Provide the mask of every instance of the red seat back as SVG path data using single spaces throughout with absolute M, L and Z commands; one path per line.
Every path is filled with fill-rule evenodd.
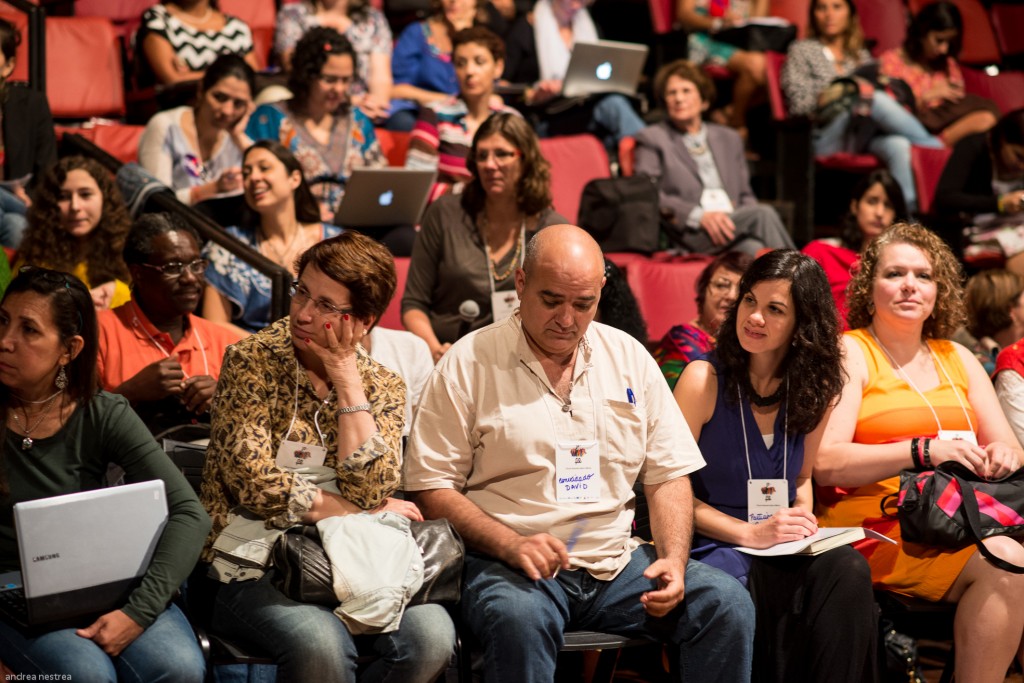
M 918 199 L 920 213 L 929 214 L 936 188 L 946 164 L 952 152 L 950 148 L 937 149 L 911 146 L 911 162 Z
M 403 295 L 407 278 L 410 262 L 410 258 L 406 257 L 394 257 L 397 279 L 397 283 L 394 297 L 385 311 L 380 318 L 379 325 L 384 328 L 401 330 L 405 329 L 401 319 L 401 299 Z
M 788 110 L 781 84 L 781 74 L 786 58 L 784 54 L 776 52 L 765 52 L 766 64 L 766 85 L 773 118 L 777 121 L 785 120 L 788 116 Z
M 658 35 L 666 34 L 672 31 L 675 20 L 675 8 L 672 0 L 648 0 L 654 33 Z
M 855 0 L 861 25 L 866 38 L 875 42 L 872 52 L 876 56 L 889 49 L 901 47 L 905 38 L 908 22 L 906 7 L 900 2 L 891 0 Z
M 98 116 L 123 116 L 125 112 L 124 83 L 118 38 L 111 21 L 101 17 L 47 17 L 46 22 L 46 57 L 47 95 L 54 118 L 86 118 Z
M 1013 56 L 1024 54 L 1024 5 L 1018 4 L 993 4 L 990 10 L 991 23 L 1001 52 L 1004 56 Z
M 704 267 L 712 260 L 710 256 L 696 255 L 670 261 L 658 261 L 642 259 L 631 260 L 625 264 L 627 280 L 635 296 L 647 326 L 649 340 L 660 340 L 672 326 L 693 320 L 697 315 L 696 296 L 696 281 Z
M 610 177 L 608 156 L 602 143 L 594 136 L 588 134 L 545 138 L 540 140 L 541 153 L 551 165 L 551 189 L 554 208 L 572 223 L 577 223 L 581 195 L 584 187 L 590 180 Z
M 145 10 L 157 3 L 157 0 L 75 0 L 74 7 L 75 16 L 92 16 L 105 17 L 111 20 L 114 24 L 119 36 L 126 39 L 136 31 L 141 22 L 141 17 Z
M 1016 71 L 1005 71 L 994 76 L 990 76 L 982 71 L 964 67 L 962 69 L 966 92 L 979 95 L 993 100 L 1004 114 L 1024 106 L 1024 72 Z
M 276 5 L 274 0 L 220 0 L 219 5 L 220 10 L 226 14 L 237 17 L 246 23 L 252 32 L 254 44 L 254 52 L 259 68 L 263 69 L 269 64 L 270 56 L 273 46 L 273 38 L 276 25 Z
M 987 11 L 979 0 L 949 0 L 960 9 L 964 25 L 962 49 L 959 58 L 961 62 L 978 65 L 998 64 L 1001 58 L 995 34 Z M 909 0 L 908 5 L 912 14 L 916 15 L 922 8 L 936 0 Z
M 404 167 L 411 137 L 411 133 L 391 131 L 383 128 L 376 128 L 375 133 L 382 150 L 388 161 L 388 165 L 394 167 Z
M 809 20 L 811 0 L 770 0 L 770 15 L 785 19 L 797 27 L 797 39 L 806 38 L 807 26 Z

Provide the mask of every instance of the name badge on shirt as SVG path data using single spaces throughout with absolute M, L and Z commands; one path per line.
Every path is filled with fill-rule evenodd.
M 733 205 L 727 193 L 722 189 L 704 189 L 702 193 L 700 205 L 704 211 L 722 212 L 731 214 L 734 209 Z
M 939 430 L 937 437 L 940 440 L 964 440 L 976 446 L 978 445 L 977 439 L 975 433 L 969 430 Z
M 519 305 L 519 301 L 518 296 L 515 290 L 509 290 L 505 291 L 499 291 L 491 293 L 491 303 L 494 322 L 499 322 L 509 318 Z
M 595 502 L 599 501 L 600 486 L 598 441 L 594 440 L 568 443 L 560 442 L 556 443 L 556 502 Z
M 307 467 L 319 467 L 324 464 L 327 452 L 323 446 L 313 445 L 286 440 L 280 444 L 275 461 L 278 466 L 287 469 L 293 469 Z
M 788 506 L 788 481 L 784 479 L 750 479 L 747 486 L 748 510 L 748 523 L 758 523 L 768 519 L 777 512 Z

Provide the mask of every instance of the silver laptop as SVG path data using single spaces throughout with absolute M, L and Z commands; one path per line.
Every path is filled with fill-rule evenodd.
M 9 620 L 23 626 L 86 623 L 78 620 L 122 607 L 147 570 L 167 520 L 168 512 L 164 483 L 162 479 L 18 503 L 14 505 L 14 522 L 18 540 L 22 571 L 0 575 L 0 612 Z
M 436 171 L 398 168 L 375 168 L 371 169 L 355 169 L 346 183 L 344 196 L 333 222 L 344 228 L 377 227 L 418 224 L 436 177 Z
M 576 97 L 607 93 L 635 94 L 649 48 L 646 45 L 614 41 L 598 41 L 593 43 L 578 42 L 573 45 L 570 61 L 563 82 L 562 96 L 567 97 Z

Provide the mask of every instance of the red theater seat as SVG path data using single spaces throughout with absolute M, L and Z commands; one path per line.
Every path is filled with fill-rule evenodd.
M 540 139 L 541 152 L 551 165 L 551 188 L 554 208 L 572 223 L 577 222 L 580 199 L 584 187 L 590 180 L 610 177 L 609 161 L 603 145 L 596 137 L 588 134 L 576 135 Z
M 409 267 L 410 259 L 406 257 L 394 257 L 396 269 L 397 281 L 395 295 L 387 308 L 380 318 L 379 325 L 384 328 L 401 330 L 405 329 L 401 319 L 401 301 L 404 291 Z
M 111 20 L 100 17 L 47 17 L 46 22 L 46 66 L 47 96 L 54 119 L 86 119 L 92 117 L 122 117 L 125 112 L 124 85 L 119 42 Z

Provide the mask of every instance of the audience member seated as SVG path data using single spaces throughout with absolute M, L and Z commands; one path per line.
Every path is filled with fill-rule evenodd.
M 854 188 L 849 210 L 842 219 L 842 232 L 838 238 L 826 238 L 814 240 L 807 244 L 802 251 L 816 260 L 824 269 L 840 316 L 842 328 L 846 325 L 846 290 L 861 251 L 875 238 L 894 223 L 908 220 L 905 202 L 899 185 L 886 169 L 878 169 L 861 177 Z
M 684 28 L 688 30 L 688 57 L 694 64 L 726 67 L 736 77 L 732 89 L 732 102 L 720 118 L 746 138 L 746 115 L 752 101 L 764 88 L 766 81 L 766 65 L 764 53 L 742 50 L 735 46 L 715 39 L 715 33 L 756 18 L 769 16 L 770 0 L 755 0 L 743 2 L 731 2 L 727 0 L 678 0 L 676 14 Z
M 820 526 L 865 526 L 891 537 L 897 544 L 870 542 L 861 547 L 869 562 L 874 586 L 914 597 L 958 604 L 954 640 L 956 652 L 955 680 L 983 683 L 1002 682 L 1024 636 L 1024 613 L 1019 608 L 1024 580 L 987 562 L 973 545 L 957 550 L 919 545 L 901 539 L 900 525 L 879 513 L 882 498 L 898 492 L 901 469 L 930 469 L 945 462 L 958 462 L 985 478 L 1000 478 L 1021 467 L 1021 447 L 1001 410 L 990 379 L 970 351 L 946 339 L 964 319 L 960 264 L 940 237 L 920 226 L 897 224 L 874 240 L 864 252 L 847 294 L 849 331 L 844 337 L 847 383 L 825 429 L 813 475 L 819 487 L 817 515 Z M 995 554 L 1015 564 L 1024 565 L 1024 550 L 1018 540 L 999 535 L 983 541 Z
M 444 101 L 458 93 L 458 83 L 452 61 L 452 35 L 473 25 L 482 17 L 477 0 L 430 0 L 431 13 L 427 18 L 410 24 L 402 31 L 396 43 L 392 59 L 393 97 L 391 114 L 385 126 L 392 131 L 411 131 L 415 125 L 418 108 L 435 101 Z
M 719 332 L 717 349 L 687 365 L 673 393 L 708 465 L 693 475 L 695 532 L 690 556 L 730 574 L 748 586 L 758 615 L 753 668 L 761 681 L 876 681 L 877 623 L 870 573 L 864 558 L 847 545 L 814 557 L 755 557 L 737 551 L 734 547 L 767 548 L 816 534 L 812 472 L 828 409 L 836 402 L 844 385 L 837 313 L 827 289 L 824 272 L 814 260 L 793 250 L 776 250 L 756 259 L 740 280 L 739 303 L 731 308 Z M 750 480 L 769 483 L 774 492 L 750 494 Z
M 972 350 L 990 376 L 995 370 L 997 357 L 1001 349 L 1009 346 L 1024 337 L 1024 278 L 1017 274 L 1003 269 L 989 269 L 970 276 L 965 289 L 966 335 L 955 334 L 952 338 Z
M 164 482 L 169 515 L 141 584 L 132 591 L 121 608 L 105 613 L 84 629 L 66 628 L 25 633 L 6 622 L 0 622 L 0 660 L 21 679 L 61 678 L 77 681 L 203 681 L 205 664 L 191 626 L 171 600 L 195 564 L 211 523 L 189 485 L 123 398 L 99 391 L 96 379 L 97 323 L 90 293 L 80 281 L 66 273 L 29 267 L 10 284 L 0 305 L 0 404 L 5 424 L 2 521 L 0 525 L 0 565 L 5 572 L 20 569 L 16 532 L 11 521 L 14 503 L 105 487 L 108 465 L 119 465 L 129 483 L 159 479 Z M 104 549 L 97 545 L 98 562 Z
M 462 184 L 471 179 L 466 160 L 472 140 L 478 128 L 491 114 L 499 112 L 516 113 L 514 109 L 501 104 L 494 94 L 495 81 L 499 79 L 504 68 L 504 44 L 500 38 L 488 29 L 480 25 L 456 32 L 452 37 L 453 60 L 459 85 L 459 94 L 443 101 L 431 102 L 419 109 L 419 116 L 411 137 L 406 164 L 406 168 L 425 169 L 437 169 L 439 175 L 431 198 L 436 198 L 451 188 L 456 193 L 461 192 Z
M 132 300 L 118 308 L 100 312 L 98 371 L 101 385 L 108 391 L 125 396 L 153 433 L 199 421 L 206 422 L 216 387 L 225 348 L 241 338 L 237 332 L 192 314 L 201 301 L 206 263 L 200 256 L 200 238 L 194 229 L 173 213 L 145 214 L 135 221 L 125 243 L 124 258 L 132 277 L 133 287 Z
M 485 680 L 552 681 L 565 630 L 585 629 L 673 643 L 680 674 L 687 681 L 747 681 L 750 675 L 754 617 L 750 600 L 739 584 L 718 570 L 688 559 L 692 498 L 688 474 L 703 466 L 703 459 L 646 348 L 625 333 L 593 321 L 604 282 L 603 258 L 598 244 L 577 226 L 561 225 L 543 230 L 530 241 L 523 267 L 516 270 L 515 283 L 522 303 L 517 313 L 464 338 L 441 360 L 426 386 L 412 430 L 404 483 L 429 518 L 448 518 L 467 544 L 461 614 L 466 628 L 483 647 Z M 642 483 L 649 504 L 654 544 L 643 544 L 631 534 L 635 483 Z
M 642 344 L 646 346 L 649 340 L 646 323 L 639 308 L 637 300 L 630 287 L 625 272 L 605 257 L 604 262 L 604 272 L 605 282 L 602 289 L 595 320 L 625 332 Z
M 156 178 L 173 189 L 179 201 L 188 205 L 241 191 L 242 181 L 240 168 L 242 152 L 249 144 L 245 131 L 253 105 L 252 97 L 255 90 L 255 73 L 244 60 L 234 54 L 224 54 L 217 58 L 205 72 L 199 86 L 195 104 L 159 112 L 149 121 L 139 142 L 139 164 Z
M 5 247 L 16 249 L 20 244 L 27 223 L 26 212 L 31 201 L 28 190 L 33 190 L 40 176 L 57 161 L 56 142 L 51 114 L 45 95 L 33 89 L 7 82 L 14 70 L 16 50 L 21 41 L 21 35 L 13 24 L 0 17 L 0 117 L 2 121 L 0 143 L 3 153 L 0 157 L 0 244 Z
M 515 84 L 528 84 L 524 97 L 525 103 L 538 113 L 537 132 L 541 137 L 592 132 L 604 138 L 607 146 L 612 150 L 621 138 L 635 135 L 644 125 L 628 98 L 620 94 L 609 94 L 569 100 L 561 97 L 563 83 L 574 42 L 592 42 L 598 39 L 596 27 L 584 3 L 577 0 L 539 0 L 534 6 L 532 14 L 521 16 L 506 36 L 506 63 L 504 79 Z
M 246 132 L 252 140 L 272 140 L 280 142 L 300 161 L 303 175 L 318 199 L 321 220 L 332 221 L 343 194 L 345 183 L 354 168 L 383 166 L 387 164 L 376 138 L 372 121 L 359 109 L 351 106 L 348 90 L 354 76 L 356 58 L 351 43 L 333 28 L 320 27 L 309 30 L 296 46 L 288 82 L 294 98 L 286 102 L 260 105 L 250 118 Z
M 402 303 L 403 326 L 426 341 L 436 362 L 460 336 L 510 315 L 518 304 L 513 275 L 522 264 L 526 242 L 533 233 L 547 226 L 567 221 L 551 207 L 549 164 L 541 154 L 536 136 L 522 117 L 512 114 L 495 114 L 481 124 L 474 137 L 467 164 L 472 178 L 461 195 L 445 195 L 427 209 L 413 251 Z
M 341 233 L 341 228 L 321 221 L 317 205 L 295 156 L 276 141 L 264 140 L 254 144 L 244 153 L 242 169 L 244 195 L 247 209 L 243 213 L 239 225 L 225 228 L 226 232 L 272 261 L 295 273 L 296 258 L 312 245 Z M 210 243 L 205 247 L 204 254 L 208 262 L 206 277 L 208 284 L 203 297 L 203 317 L 215 323 L 235 325 L 248 332 L 255 332 L 270 324 L 271 282 L 269 278 L 219 245 Z
M 349 90 L 351 103 L 372 119 L 384 118 L 389 108 L 392 84 L 391 63 L 393 43 L 391 30 L 382 12 L 365 0 L 302 0 L 283 5 L 278 13 L 275 34 L 275 50 L 285 71 L 290 71 L 296 45 L 305 33 L 314 27 L 323 26 L 335 29 L 351 43 L 356 56 L 356 72 Z
M 1009 325 L 999 331 L 1007 338 L 1012 334 L 1017 337 L 1006 343 L 999 345 L 1003 347 L 998 353 L 992 377 L 999 403 L 1020 443 L 1024 438 L 1024 344 L 1022 338 L 1024 334 L 1024 314 L 1019 295 L 1009 306 Z M 1012 281 L 1004 276 L 998 279 L 1004 284 L 1008 284 Z M 1016 287 L 1021 288 L 1021 279 L 1014 275 Z M 1009 274 L 1005 271 L 996 271 L 1003 273 Z
M 259 519 L 259 533 L 274 537 L 293 525 L 331 522 L 331 518 L 363 512 L 390 512 L 415 521 L 423 518 L 414 503 L 391 498 L 401 479 L 401 436 L 406 413 L 403 380 L 368 356 L 359 343 L 383 312 L 397 285 L 392 257 L 382 245 L 359 233 L 349 232 L 313 246 L 300 257 L 290 316 L 228 348 L 212 417 L 213 429 L 204 472 L 203 502 L 214 523 L 202 559 L 213 563 L 212 575 L 221 581 L 213 606 L 212 630 L 270 655 L 276 661 L 280 680 L 356 682 L 356 654 L 374 654 L 380 657 L 366 667 L 359 680 L 429 683 L 447 668 L 455 643 L 454 625 L 442 605 L 393 606 L 401 620 L 398 629 L 357 640 L 331 607 L 292 601 L 273 585 L 275 568 L 247 566 L 239 572 L 213 550 L 222 535 L 238 533 L 230 520 Z M 397 573 L 386 557 L 366 557 L 355 553 L 344 564 L 388 578 Z M 320 487 L 291 468 L 297 448 L 312 453 L 305 463 L 322 473 Z M 390 597 L 397 587 L 384 585 L 378 593 Z M 409 569 L 398 567 L 398 581 Z
M 362 343 L 369 356 L 402 378 L 406 388 L 406 398 L 405 425 L 403 429 L 403 436 L 408 436 L 414 412 L 426 382 L 434 368 L 434 361 L 426 342 L 411 332 L 374 326 L 363 338 Z
M 950 148 L 967 135 L 987 131 L 995 125 L 1000 115 L 999 109 L 991 100 L 964 92 L 964 79 L 957 61 L 963 37 L 963 24 L 959 10 L 953 2 L 941 1 L 925 5 L 910 23 L 903 46 L 886 51 L 879 58 L 881 73 L 890 78 L 900 79 L 908 85 L 913 92 L 917 117 L 929 132 L 940 137 Z
M 531 12 L 533 3 L 529 0 L 488 0 L 486 7 L 487 15 L 486 26 L 498 35 L 504 38 L 517 19 L 521 16 L 526 16 Z
M 28 224 L 15 264 L 15 270 L 22 264 L 57 269 L 72 273 L 89 287 L 97 310 L 120 306 L 130 299 L 129 274 L 121 254 L 125 239 L 130 228 L 130 219 L 119 189 L 108 171 L 96 161 L 80 156 L 64 157 L 41 177 L 35 201 L 28 211 Z
M 871 92 L 869 97 L 860 90 L 856 97 L 845 95 L 844 83 L 849 86 L 858 68 L 870 61 L 870 55 L 864 46 L 864 38 L 853 0 L 813 0 L 808 27 L 809 38 L 794 42 L 789 48 L 781 79 L 790 114 L 797 116 L 810 116 L 814 124 L 813 147 L 815 155 L 829 155 L 841 152 L 870 152 L 884 162 L 901 187 L 909 211 L 916 212 L 917 198 L 910 162 L 910 145 L 943 148 L 942 141 L 930 134 L 918 120 L 889 94 L 859 81 L 861 86 Z
M 714 100 L 714 85 L 703 71 L 685 60 L 678 60 L 660 68 L 655 80 L 655 89 L 666 110 L 668 120 L 647 127 L 636 135 L 635 171 L 657 180 L 662 213 L 670 215 L 680 241 L 690 252 L 715 253 L 732 249 L 755 255 L 764 248 L 794 248 L 794 244 L 777 213 L 771 206 L 759 204 L 751 189 L 743 142 L 735 131 L 723 126 L 702 122 L 702 115 Z
M 718 256 L 701 271 L 696 283 L 696 299 L 698 315 L 694 320 L 670 328 L 653 352 L 655 358 L 671 389 L 673 389 L 687 364 L 712 350 L 720 327 L 738 297 L 740 279 L 754 259 L 751 255 L 736 251 L 727 251 Z
M 944 216 L 949 224 L 942 234 L 952 244 L 957 245 L 962 238 L 961 229 L 968 225 L 980 225 L 994 219 L 1004 222 L 1020 222 L 1024 204 L 1024 109 L 1018 109 L 1003 116 L 994 128 L 986 133 L 979 133 L 965 137 L 955 146 L 937 185 L 934 202 L 936 214 Z M 1007 267 L 1024 275 L 1024 259 L 1008 253 Z
M 253 49 L 253 41 L 250 29 L 242 20 L 225 14 L 216 8 L 216 0 L 162 0 L 144 12 L 136 38 L 136 45 L 143 58 L 139 59 L 141 84 L 146 85 L 153 83 L 171 85 L 184 81 L 198 80 L 220 54 L 231 53 L 243 57 L 254 70 L 259 67 Z

